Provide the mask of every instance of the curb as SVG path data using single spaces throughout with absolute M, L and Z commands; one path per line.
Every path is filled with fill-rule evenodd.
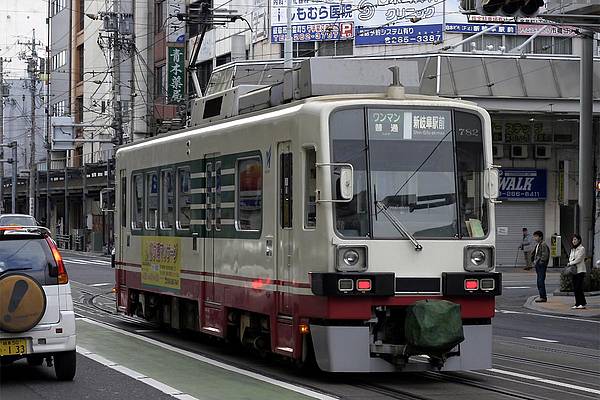
M 555 315 L 560 315 L 574 317 L 582 317 L 586 318 L 595 317 L 600 317 L 600 311 L 596 311 L 589 309 L 576 311 L 569 308 L 563 311 L 555 311 L 546 309 L 542 306 L 538 306 L 538 304 L 533 301 L 539 296 L 535 295 L 528 298 L 522 307 L 541 313 Z M 548 304 L 546 303 L 538 303 L 541 304 Z
M 562 292 L 557 290 L 553 292 L 554 297 L 555 296 L 569 296 L 574 297 L 574 292 Z M 600 296 L 600 291 L 593 291 L 589 292 L 584 292 L 584 296 L 589 297 Z

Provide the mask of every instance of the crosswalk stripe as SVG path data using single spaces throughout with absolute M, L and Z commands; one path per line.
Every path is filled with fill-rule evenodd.
M 105 265 L 109 265 L 112 263 L 109 261 L 102 260 L 96 259 L 88 259 L 88 260 L 73 258 L 67 257 L 63 257 L 64 261 L 77 264 L 88 264 Z

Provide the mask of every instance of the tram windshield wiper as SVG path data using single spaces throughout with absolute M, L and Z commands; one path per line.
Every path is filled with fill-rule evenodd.
M 389 212 L 388 208 L 383 202 L 375 200 L 376 209 L 384 215 L 390 222 L 395 229 L 411 241 L 416 251 L 421 251 L 423 248 L 421 244 L 417 240 L 395 216 Z

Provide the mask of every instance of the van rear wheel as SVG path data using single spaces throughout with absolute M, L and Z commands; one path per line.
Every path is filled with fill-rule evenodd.
M 76 350 L 71 351 L 58 353 L 54 354 L 54 367 L 56 376 L 58 380 L 63 381 L 68 381 L 73 380 L 76 372 Z

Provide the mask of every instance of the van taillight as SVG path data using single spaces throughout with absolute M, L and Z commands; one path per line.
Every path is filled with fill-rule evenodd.
M 54 259 L 57 265 L 57 269 L 58 273 L 57 276 L 58 280 L 58 284 L 65 284 L 69 282 L 67 271 L 66 271 L 62 257 L 54 241 L 48 236 L 46 239 L 49 245 Z

